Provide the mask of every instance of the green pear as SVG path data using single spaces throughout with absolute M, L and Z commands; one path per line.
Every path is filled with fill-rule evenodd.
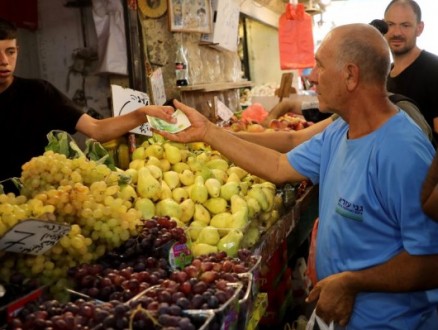
M 183 185 L 188 186 L 193 184 L 195 180 L 195 174 L 190 170 L 186 169 L 181 173 L 178 174 L 179 176 L 180 181 Z
M 180 203 L 181 212 L 180 221 L 181 221 L 186 224 L 189 223 L 192 218 L 193 218 L 195 210 L 195 204 L 190 198 L 186 199 Z
M 167 184 L 171 190 L 174 190 L 175 188 L 180 186 L 180 181 L 179 174 L 175 171 L 168 171 L 163 173 L 163 179 Z
M 154 178 L 148 168 L 143 167 L 138 170 L 137 192 L 140 196 L 145 198 L 149 198 L 153 201 L 157 201 L 161 195 L 161 182 Z
M 202 228 L 195 243 L 203 243 L 216 246 L 220 240 L 220 236 L 218 232 L 217 228 L 216 228 L 212 226 L 207 226 L 203 228 Z
M 229 163 L 225 160 L 221 158 L 216 158 L 208 161 L 206 164 L 210 169 L 220 169 L 224 171 L 227 171 L 229 167 Z
M 211 169 L 206 166 L 202 166 L 201 169 L 195 172 L 197 176 L 199 175 L 201 176 L 206 180 L 212 177 L 212 174 Z
M 189 198 L 189 195 L 187 190 L 181 187 L 177 187 L 172 190 L 172 197 L 176 202 L 180 203 L 185 200 Z
M 179 162 L 175 164 L 173 164 L 171 165 L 171 169 L 176 172 L 178 173 L 182 173 L 185 170 L 190 170 L 190 166 L 187 163 Z
M 146 159 L 145 148 L 140 146 L 140 147 L 135 148 L 131 155 L 131 159 L 133 160 L 140 159 Z
M 242 181 L 239 183 L 240 189 L 240 195 L 244 196 L 247 195 L 248 190 L 250 186 L 250 184 L 248 182 Z
M 238 251 L 240 247 L 240 244 L 243 238 L 243 234 L 242 231 L 236 229 L 232 229 L 224 236 L 220 239 L 217 245 L 218 251 L 223 251 L 227 253 L 227 256 L 232 257 L 236 257 Z
M 182 210 L 181 211 L 181 206 L 171 198 L 167 198 L 158 202 L 156 205 L 156 212 L 157 216 L 167 216 L 181 220 Z
M 261 187 L 253 185 L 249 190 L 248 192 L 248 196 L 252 197 L 257 200 L 257 201 L 260 205 L 262 211 L 266 211 L 269 207 L 269 203 L 266 196 Z
M 187 229 L 187 231 L 192 241 L 196 241 L 202 228 L 206 227 L 208 225 L 202 222 L 198 221 L 193 220 L 195 221 L 192 221 Z
M 195 205 L 195 209 L 194 213 L 193 218 L 194 221 L 203 223 L 203 224 L 207 225 L 210 223 L 211 217 L 211 216 L 208 210 L 201 204 L 196 203 Z
M 250 196 L 247 195 L 244 197 L 247 203 L 249 213 L 249 217 L 250 219 L 254 219 L 261 211 L 261 207 L 257 200 L 254 198 Z
M 203 255 L 207 255 L 211 253 L 216 253 L 219 251 L 218 250 L 217 246 L 213 246 L 208 244 L 202 243 L 193 243 L 191 247 L 191 251 L 194 257 L 198 257 Z
M 221 237 L 226 234 L 231 226 L 231 224 L 233 220 L 232 214 L 228 212 L 224 212 L 215 215 L 211 218 L 210 223 L 211 226 L 218 228 Z
M 232 196 L 240 193 L 240 186 L 238 182 L 227 182 L 221 186 L 220 197 L 224 198 L 225 200 L 230 201 Z
M 208 192 L 206 186 L 205 188 L 204 180 L 202 176 L 197 176 L 190 190 L 189 197 L 195 202 L 199 203 L 203 203 L 207 201 L 208 197 Z
M 152 144 L 145 149 L 145 155 L 148 156 L 153 156 L 159 159 L 163 158 L 164 150 L 162 146 L 159 144 L 155 143 L 153 144 Z
M 205 181 L 205 185 L 210 196 L 211 197 L 219 197 L 220 193 L 221 183 L 218 179 L 214 178 L 209 178 Z
M 228 206 L 228 202 L 223 198 L 219 197 L 214 197 L 210 198 L 205 202 L 203 204 L 208 210 L 209 212 L 213 214 L 217 214 L 222 213 L 226 211 Z
M 260 231 L 258 227 L 254 225 L 250 225 L 246 231 L 241 242 L 241 247 L 244 248 L 250 249 L 254 247 L 259 240 L 260 238 Z
M 180 149 L 174 146 L 169 143 L 166 143 L 162 146 L 164 147 L 164 151 L 165 157 L 171 164 L 175 164 L 179 162 L 181 162 L 181 154 Z
M 135 209 L 136 209 L 141 212 L 143 220 L 144 219 L 151 219 L 154 215 L 155 217 L 155 205 L 153 201 L 147 198 L 140 198 L 138 199 L 137 199 L 134 205 L 135 205 Z
M 248 209 L 248 205 L 246 200 L 241 196 L 236 194 L 237 195 L 233 195 L 230 200 L 230 205 L 231 213 L 235 213 L 241 209 L 244 208 L 244 209 Z

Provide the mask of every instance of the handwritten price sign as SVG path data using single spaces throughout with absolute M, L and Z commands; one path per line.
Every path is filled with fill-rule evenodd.
M 0 238 L 0 250 L 10 252 L 35 255 L 39 255 L 44 253 L 52 247 L 65 235 L 71 230 L 70 226 L 66 225 L 49 222 L 44 220 L 28 219 L 19 223 L 9 230 L 4 236 Z

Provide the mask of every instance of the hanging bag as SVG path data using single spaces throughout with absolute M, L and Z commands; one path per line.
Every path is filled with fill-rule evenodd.
M 299 3 L 298 5 L 288 4 L 287 3 L 285 12 L 280 16 L 279 23 L 279 37 L 280 65 L 282 70 L 297 69 L 311 68 L 315 65 L 314 52 L 314 47 L 312 27 L 312 19 L 310 15 L 305 12 L 304 5 Z

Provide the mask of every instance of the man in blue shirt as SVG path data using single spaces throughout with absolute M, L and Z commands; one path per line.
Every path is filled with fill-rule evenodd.
M 413 120 L 390 101 L 385 86 L 390 67 L 390 56 L 386 41 L 376 29 L 366 24 L 352 24 L 334 28 L 322 42 L 316 54 L 316 65 L 309 78 L 316 88 L 321 111 L 338 114 L 341 118 L 318 135 L 285 154 L 241 139 L 216 126 L 195 110 L 177 101 L 173 104 L 186 113 L 192 124 L 187 130 L 174 134 L 160 132 L 167 138 L 178 142 L 203 141 L 249 172 L 277 184 L 309 178 L 320 187 L 320 221 L 317 246 L 317 270 L 319 281 L 309 294 L 308 302 L 316 302 L 316 313 L 325 321 L 352 329 L 432 329 L 438 325 L 436 302 L 432 302 L 428 290 L 438 287 L 438 225 L 422 212 L 420 200 L 421 186 L 434 155 L 434 147 Z

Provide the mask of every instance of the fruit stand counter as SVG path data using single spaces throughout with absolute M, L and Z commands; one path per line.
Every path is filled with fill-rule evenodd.
M 294 255 L 296 250 L 306 239 L 310 233 L 318 212 L 318 186 L 309 186 L 306 190 L 304 194 L 296 201 L 295 205 L 290 208 L 275 224 L 264 233 L 259 242 L 253 249 L 254 254 L 260 255 L 262 258 L 262 264 L 268 261 L 284 240 L 288 238 L 288 252 L 289 256 Z

